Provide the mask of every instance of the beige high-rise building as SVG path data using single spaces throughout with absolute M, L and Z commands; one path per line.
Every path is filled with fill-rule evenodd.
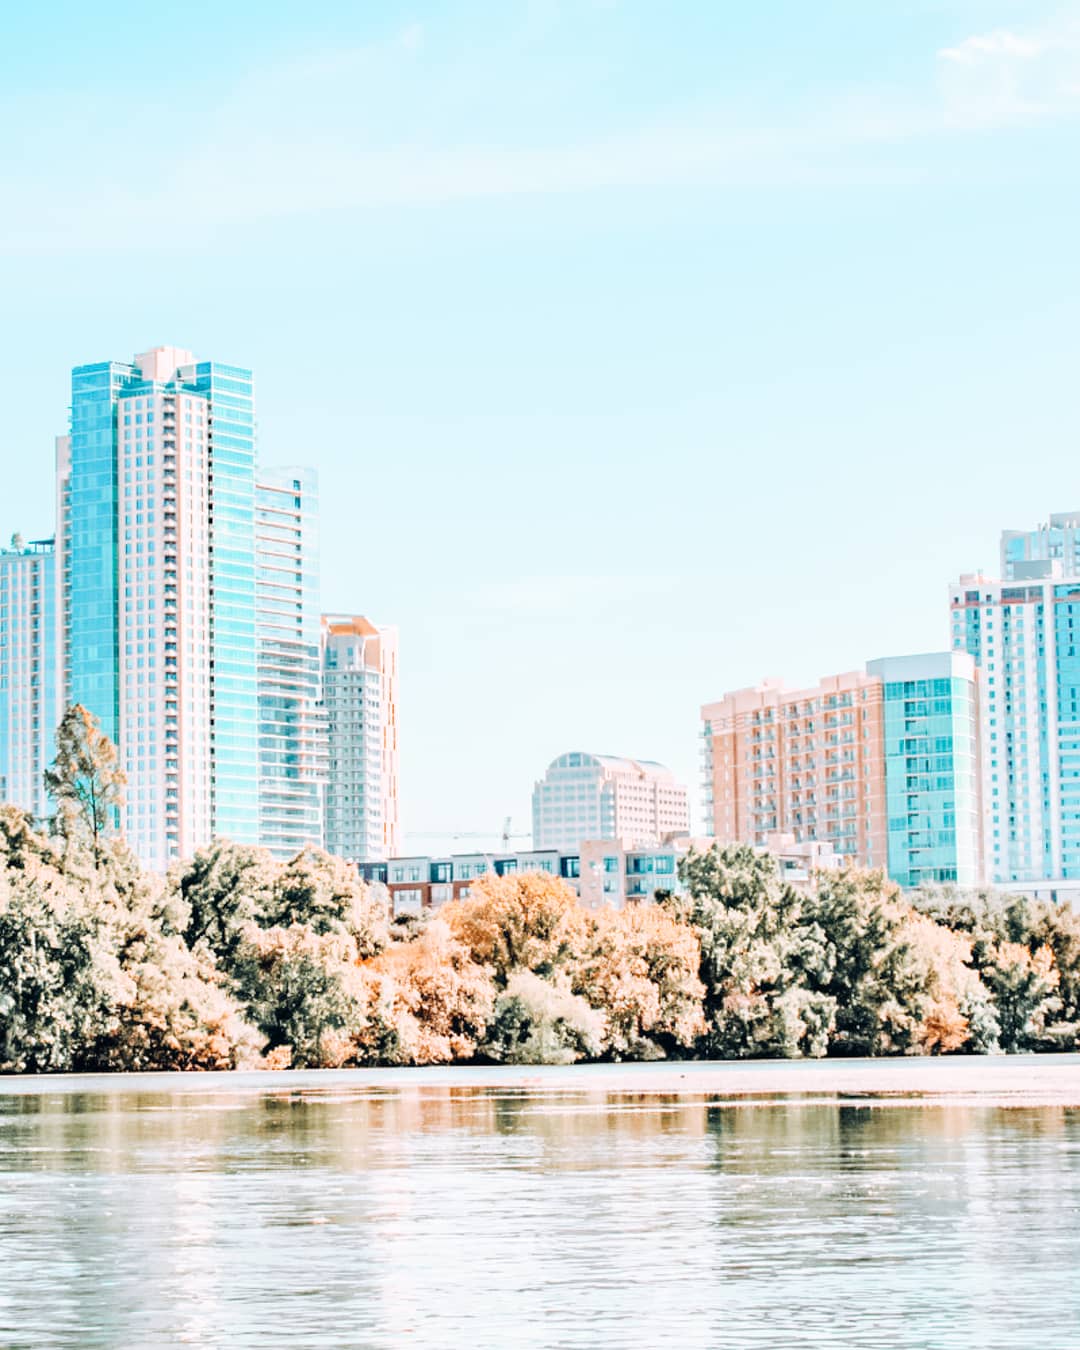
M 670 834 L 687 833 L 690 827 L 688 791 L 667 768 L 656 762 L 574 751 L 561 755 L 550 764 L 543 778 L 533 786 L 533 848 L 576 850 L 584 839 L 626 839 L 638 842 L 655 842 Z
M 705 767 L 705 811 L 707 832 L 720 841 L 764 845 L 776 831 L 792 835 L 797 843 L 806 840 L 829 842 L 836 853 L 857 864 L 872 868 L 887 867 L 888 829 L 883 721 L 883 686 L 880 677 L 854 672 L 826 678 L 814 689 L 791 691 L 775 680 L 734 692 L 702 708 Z
M 380 861 L 398 854 L 400 843 L 398 804 L 398 640 L 396 627 L 376 626 L 362 616 L 328 615 L 322 620 L 322 660 L 323 700 L 327 722 L 329 760 L 324 811 L 325 846 L 331 854 L 357 861 Z

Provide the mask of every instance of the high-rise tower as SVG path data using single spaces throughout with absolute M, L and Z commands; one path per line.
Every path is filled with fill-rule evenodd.
M 54 756 L 54 734 L 62 713 L 62 686 L 56 601 L 55 558 L 53 540 L 25 542 L 15 535 L 10 549 L 0 550 L 0 802 L 9 802 L 40 818 L 48 814 L 49 808 L 42 775 Z
M 259 841 L 277 857 L 289 858 L 307 846 L 321 847 L 323 837 L 323 795 L 327 765 L 326 724 L 321 704 L 318 508 L 316 475 L 309 469 L 289 468 L 259 472 L 256 495 L 258 686 L 259 728 Z
M 161 346 L 127 363 L 105 362 L 73 370 L 70 436 L 58 444 L 61 555 L 67 698 L 88 707 L 118 746 L 128 782 L 123 824 L 130 843 L 145 864 L 162 867 L 218 834 L 253 844 L 259 836 L 255 541 L 254 409 L 251 371 L 196 359 L 182 349 Z
M 329 769 L 325 803 L 326 850 L 336 855 L 360 861 L 380 861 L 399 852 L 397 700 L 397 628 L 376 626 L 363 617 L 332 615 L 323 617 L 323 694 L 328 723 Z

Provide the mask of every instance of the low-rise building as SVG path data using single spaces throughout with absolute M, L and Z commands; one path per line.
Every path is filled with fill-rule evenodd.
M 618 908 L 652 899 L 659 890 L 682 895 L 684 888 L 679 878 L 679 864 L 691 851 L 704 852 L 718 842 L 710 837 L 671 836 L 656 846 L 636 846 L 630 841 L 586 841 L 581 847 L 579 893 L 583 904 L 593 909 L 608 905 Z M 808 884 L 816 871 L 838 869 L 843 861 L 827 842 L 811 840 L 796 841 L 793 835 L 771 834 L 757 851 L 774 855 L 783 879 L 796 886 Z
M 369 883 L 385 885 L 392 900 L 394 914 L 420 913 L 467 895 L 473 882 L 489 873 L 499 876 L 533 872 L 545 873 L 566 881 L 576 892 L 578 888 L 579 858 L 577 854 L 565 854 L 557 850 L 550 849 L 499 853 L 481 852 L 440 856 L 419 855 L 359 864 L 360 875 Z
M 681 892 L 677 866 L 690 850 L 706 851 L 715 841 L 681 834 L 654 845 L 638 845 L 630 839 L 585 841 L 578 852 L 545 849 L 500 853 L 471 853 L 440 856 L 418 855 L 358 864 L 361 877 L 370 884 L 386 886 L 395 916 L 417 914 L 467 896 L 477 879 L 491 874 L 499 876 L 541 872 L 566 882 L 589 908 L 620 907 L 652 900 L 657 891 Z M 795 885 L 807 883 L 815 871 L 840 867 L 842 859 L 827 844 L 772 835 L 763 851 L 776 856 L 783 878 Z

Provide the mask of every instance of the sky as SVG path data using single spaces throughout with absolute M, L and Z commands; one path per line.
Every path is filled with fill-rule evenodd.
M 998 0 L 488 0 L 150 5 L 43 2 L 0 15 L 0 420 L 0 536 L 52 532 L 53 436 L 65 430 L 71 366 L 170 344 L 255 370 L 261 462 L 313 464 L 321 476 L 323 605 L 400 627 L 402 811 L 406 851 L 468 847 L 453 834 L 528 833 L 532 784 L 555 756 L 575 748 L 664 761 L 698 794 L 700 705 L 771 675 L 798 688 L 880 657 L 947 646 L 947 584 L 962 572 L 996 566 L 998 533 L 1080 505 L 1080 3 Z

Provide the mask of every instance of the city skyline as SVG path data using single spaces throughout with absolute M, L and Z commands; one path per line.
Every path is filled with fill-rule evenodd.
M 703 699 L 776 671 L 802 687 L 878 652 L 937 651 L 950 643 L 942 601 L 949 579 L 994 565 L 997 531 L 1072 505 L 1078 264 L 1069 231 L 1076 203 L 1075 5 L 947 1 L 895 7 L 687 6 L 677 27 L 643 4 L 390 6 L 377 15 L 330 2 L 315 19 L 268 8 L 254 26 L 238 11 L 214 16 L 221 44 L 153 9 L 108 35 L 76 5 L 13 14 L 1 60 L 10 119 L 26 133 L 0 163 L 12 205 L 0 232 L 0 270 L 8 320 L 0 345 L 9 528 L 47 535 L 51 435 L 63 426 L 68 369 L 96 357 L 176 341 L 258 371 L 263 460 L 313 465 L 323 485 L 324 607 L 347 613 L 356 603 L 402 632 L 402 814 L 410 832 L 527 826 L 530 786 L 539 767 L 572 745 L 663 761 L 697 795 L 696 710 Z M 129 142 L 133 120 L 162 129 L 136 170 L 98 147 Z M 657 642 L 657 670 L 633 659 L 643 639 Z M 453 762 L 461 724 L 470 729 L 469 763 Z
M 265 467 L 257 462 L 252 371 L 160 346 L 124 362 L 110 360 L 74 368 L 69 432 L 56 438 L 55 539 L 26 541 L 18 532 L 0 555 L 0 783 L 11 799 L 43 815 L 41 773 L 61 702 L 82 703 L 117 744 L 128 783 L 121 824 L 139 858 L 161 869 L 218 836 L 265 846 L 282 860 L 313 844 L 361 862 L 396 856 L 426 832 L 400 829 L 397 627 L 321 610 L 318 474 L 306 467 Z M 792 691 L 773 678 L 702 707 L 704 833 L 760 846 L 779 830 L 797 844 L 817 840 L 899 882 L 1029 883 L 1080 878 L 1072 805 L 1080 731 L 1073 612 L 1080 609 L 1080 512 L 1053 512 L 1033 528 L 1000 531 L 1000 578 L 971 573 L 950 584 L 952 652 L 874 659 L 860 672 L 824 677 L 816 689 Z M 533 789 L 533 848 L 575 849 L 591 838 L 646 842 L 692 832 L 687 787 L 658 762 L 570 751 L 554 759 Z M 1031 606 L 1030 643 L 1024 647 L 1023 607 Z M 501 843 L 519 837 L 507 816 Z

